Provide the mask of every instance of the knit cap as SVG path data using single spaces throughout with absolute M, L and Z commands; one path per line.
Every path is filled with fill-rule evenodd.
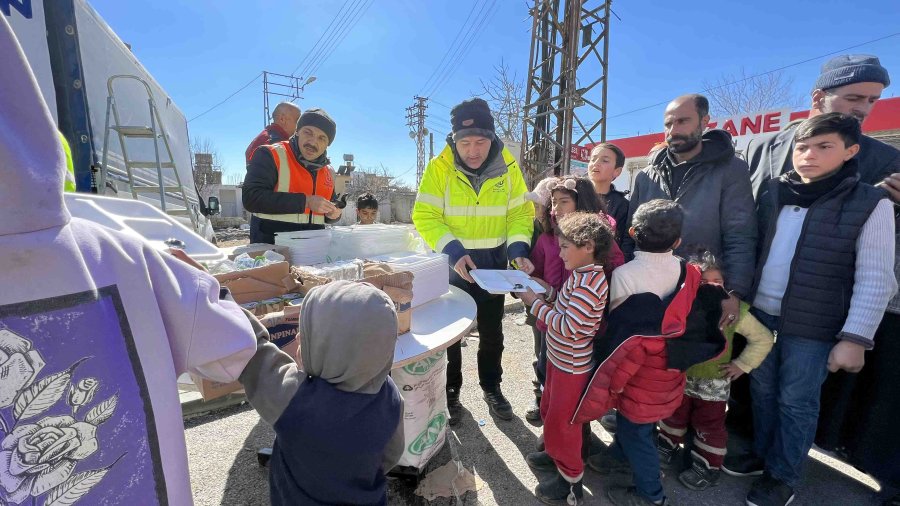
M 324 109 L 317 108 L 313 108 L 302 113 L 297 123 L 297 131 L 304 126 L 313 126 L 318 128 L 324 132 L 328 137 L 329 141 L 329 145 L 333 143 L 336 133 L 336 124 Z
M 489 106 L 485 100 L 478 98 L 473 98 L 456 105 L 451 111 L 451 123 L 453 140 L 456 141 L 465 137 L 475 135 L 492 139 L 494 138 L 495 129 L 494 120 L 490 110 Z
M 821 73 L 817 80 L 813 89 L 827 90 L 838 87 L 861 82 L 872 82 L 881 83 L 884 87 L 888 87 L 890 83 L 888 71 L 880 64 L 880 60 L 876 56 L 859 54 L 861 55 L 842 55 L 831 59 L 822 66 Z

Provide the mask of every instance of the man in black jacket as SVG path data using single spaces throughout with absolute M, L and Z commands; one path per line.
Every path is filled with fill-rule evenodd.
M 256 228 L 251 227 L 251 242 L 274 244 L 274 237 L 276 232 L 322 229 L 326 223 L 334 223 L 340 219 L 342 211 L 333 204 L 334 194 L 334 174 L 325 150 L 334 140 L 337 125 L 323 109 L 310 109 L 303 113 L 297 123 L 296 132 L 287 140 L 268 146 L 262 146 L 254 152 L 247 166 L 247 171 L 243 185 L 242 201 L 245 208 L 258 218 Z
M 731 297 L 723 303 L 722 325 L 733 324 L 738 315 L 739 301 L 749 293 L 755 269 L 755 257 L 757 233 L 754 205 L 746 163 L 736 156 L 730 135 L 723 130 L 706 130 L 709 120 L 709 102 L 704 96 L 695 94 L 677 97 L 666 108 L 664 119 L 667 148 L 658 152 L 649 165 L 636 176 L 631 195 L 627 223 L 623 225 L 623 230 L 628 230 L 637 207 L 646 202 L 658 198 L 676 201 L 684 207 L 685 215 L 681 245 L 674 253 L 684 257 L 701 246 L 723 259 L 726 287 Z M 621 247 L 627 258 L 632 258 L 635 246 L 632 238 L 626 234 Z

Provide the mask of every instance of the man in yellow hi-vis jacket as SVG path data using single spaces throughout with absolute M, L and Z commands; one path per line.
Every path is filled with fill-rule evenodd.
M 520 270 L 530 274 L 533 269 L 528 253 L 533 227 L 534 209 L 532 203 L 524 198 L 527 188 L 518 164 L 494 132 L 494 121 L 487 103 L 477 97 L 455 106 L 451 112 L 452 135 L 448 137 L 446 148 L 428 164 L 421 182 L 412 215 L 416 228 L 430 247 L 449 256 L 451 283 L 469 293 L 477 303 L 477 326 L 479 334 L 478 364 L 479 380 L 491 412 L 501 419 L 512 419 L 512 408 L 501 392 L 503 339 L 502 322 L 505 296 L 489 294 L 473 282 L 469 270 L 478 268 L 491 269 L 506 269 L 511 260 Z M 451 426 L 458 424 L 461 412 L 459 393 L 462 383 L 460 343 L 456 343 L 448 349 L 447 395 Z

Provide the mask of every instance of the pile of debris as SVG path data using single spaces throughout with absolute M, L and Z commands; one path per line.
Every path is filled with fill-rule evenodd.
M 229 228 L 217 230 L 215 232 L 215 237 L 218 244 L 227 243 L 238 241 L 249 240 L 249 227 L 245 228 Z

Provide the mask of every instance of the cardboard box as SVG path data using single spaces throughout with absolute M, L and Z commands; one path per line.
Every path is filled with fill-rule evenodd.
M 270 335 L 270 341 L 296 360 L 299 347 L 299 340 L 298 336 L 300 307 L 291 307 L 282 312 L 272 313 L 259 317 L 259 321 L 265 326 Z M 191 377 L 198 391 L 204 400 L 208 401 L 243 389 L 242 385 L 237 381 L 222 383 L 199 377 L 192 374 Z
M 359 282 L 369 283 L 388 294 L 391 299 L 395 304 L 398 320 L 398 335 L 409 332 L 411 328 L 411 303 L 413 295 L 412 286 L 412 282 L 414 277 L 411 272 L 395 272 L 391 273 L 383 274 L 362 278 Z
M 235 301 L 240 304 L 258 301 L 281 296 L 291 292 L 298 292 L 300 287 L 290 272 L 290 264 L 285 261 L 270 264 L 256 268 L 219 274 L 215 275 L 221 286 L 229 288 Z

